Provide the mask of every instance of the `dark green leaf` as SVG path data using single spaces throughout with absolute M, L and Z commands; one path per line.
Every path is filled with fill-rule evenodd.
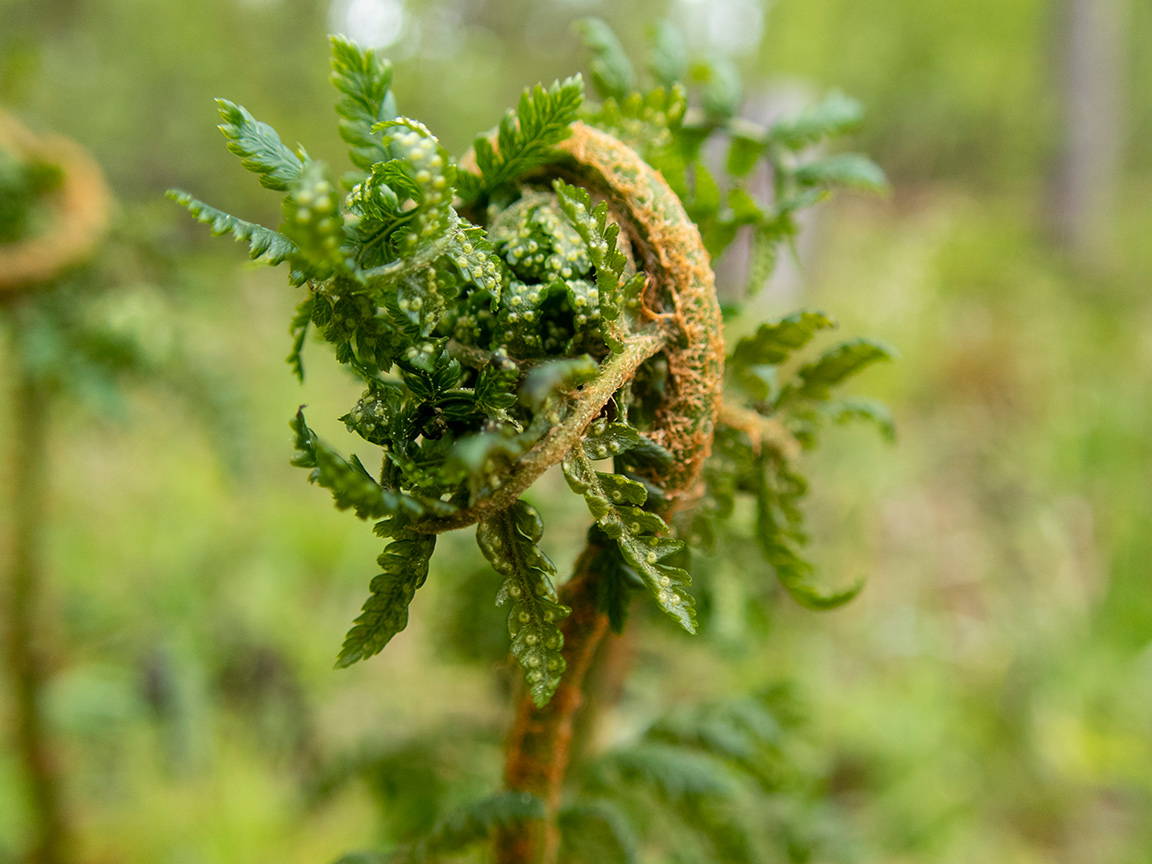
M 292 462 L 294 466 L 312 469 L 309 480 L 330 490 L 339 509 L 352 508 L 361 519 L 379 519 L 389 515 L 415 519 L 425 514 L 446 515 L 454 511 L 454 506 L 438 500 L 420 499 L 399 491 L 383 488 L 366 471 L 355 456 L 350 463 L 320 442 L 315 434 L 306 423 L 301 409 L 290 424 L 295 434 L 295 445 L 299 454 Z
M 286 360 L 291 367 L 299 382 L 303 383 L 304 373 L 302 354 L 308 330 L 312 320 L 314 305 L 314 298 L 310 296 L 299 304 L 290 325 L 290 331 L 293 336 L 293 344 L 292 349 Z
M 484 194 L 536 167 L 549 161 L 553 156 L 555 146 L 569 136 L 571 123 L 576 120 L 583 100 L 583 81 L 579 75 L 557 82 L 547 89 L 540 85 L 523 93 L 516 112 L 510 111 L 500 123 L 495 150 L 487 137 L 478 137 L 474 143 L 474 152 L 481 182 L 465 181 L 457 191 L 466 202 L 475 201 Z
M 691 595 L 685 591 L 691 580 L 687 572 L 672 562 L 684 551 L 683 543 L 657 534 L 668 534 L 668 529 L 660 517 L 639 509 L 646 497 L 646 492 L 641 484 L 618 475 L 596 473 L 582 447 L 569 452 L 563 462 L 564 472 L 570 487 L 585 498 L 588 508 L 602 531 L 616 541 L 625 560 L 640 576 L 656 599 L 660 607 L 691 633 L 695 632 L 695 612 Z
M 392 864 L 434 864 L 441 860 L 441 856 L 460 853 L 475 844 L 489 840 L 496 828 L 507 827 L 526 821 L 546 818 L 546 808 L 541 800 L 527 793 L 508 791 L 470 803 L 439 819 L 428 836 L 417 843 L 399 850 L 391 859 Z
M 561 812 L 559 819 L 561 835 L 561 855 L 566 864 L 636 864 L 639 859 L 639 839 L 623 810 L 608 800 L 594 799 L 566 807 Z
M 497 596 L 497 604 L 510 604 L 508 621 L 512 653 L 524 668 L 527 682 L 535 704 L 540 708 L 551 699 L 566 666 L 562 653 L 564 639 L 557 623 L 571 611 L 557 602 L 553 580 L 556 568 L 537 546 L 542 534 L 542 524 L 536 511 L 523 501 L 518 501 L 510 509 L 478 524 L 477 540 L 483 554 L 504 579 Z
M 374 577 L 370 585 L 370 595 L 346 637 L 336 663 L 337 668 L 345 668 L 358 661 L 379 653 L 391 639 L 405 628 L 408 620 L 408 608 L 417 589 L 423 585 L 427 577 L 429 562 L 435 546 L 436 536 L 404 531 L 400 536 L 387 546 L 377 562 L 382 572 Z
M 390 91 L 392 76 L 392 65 L 370 49 L 364 49 L 341 36 L 331 36 L 332 69 L 331 82 L 343 96 L 337 103 L 336 109 L 341 118 L 339 125 L 339 135 L 350 147 L 350 159 L 361 171 L 370 172 L 375 163 L 386 161 L 391 157 L 379 136 L 373 132 L 374 125 L 393 118 L 397 114 L 394 100 Z

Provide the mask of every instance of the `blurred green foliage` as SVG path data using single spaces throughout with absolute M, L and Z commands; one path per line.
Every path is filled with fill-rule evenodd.
M 635 656 L 636 673 L 609 725 L 613 744 L 644 741 L 676 707 L 714 705 L 792 678 L 806 713 L 789 757 L 818 813 L 815 861 L 1143 863 L 1152 844 L 1152 594 L 1147 587 L 1152 548 L 1152 342 L 1151 167 L 1148 148 L 1130 147 L 1113 266 L 1089 278 L 1067 267 L 1033 227 L 1055 138 L 1048 5 L 1032 0 L 947 4 L 894 0 L 778 0 L 767 13 L 760 53 L 736 58 L 746 72 L 803 80 L 813 92 L 842 87 L 869 107 L 860 145 L 884 167 L 896 188 L 891 200 L 826 204 L 805 282 L 805 303 L 835 310 L 847 331 L 874 333 L 902 350 L 901 365 L 872 374 L 901 427 L 897 451 L 860 429 L 831 430 L 814 472 L 832 480 L 812 495 L 817 562 L 831 574 L 872 575 L 867 590 L 848 607 L 818 620 L 783 603 L 767 576 L 757 591 L 728 572 L 756 555 L 706 560 L 705 645 L 678 639 L 658 617 L 639 619 L 658 647 Z M 275 202 L 249 183 L 211 128 L 216 95 L 255 105 L 290 140 L 330 142 L 311 156 L 343 166 L 324 79 L 328 7 L 308 0 L 213 0 L 191 5 L 142 0 L 0 0 L 0 99 L 34 126 L 72 136 L 97 152 L 123 204 L 122 222 L 172 259 L 174 291 L 109 312 L 115 320 L 175 319 L 189 344 L 227 374 L 243 429 L 244 471 L 227 471 L 200 426 L 168 396 L 129 391 L 129 424 L 93 419 L 84 406 L 62 405 L 56 435 L 50 556 L 59 646 L 52 704 L 87 860 L 138 862 L 325 861 L 405 835 L 425 816 L 391 810 L 386 765 L 442 717 L 463 746 L 440 767 L 482 795 L 496 784 L 502 696 L 513 676 L 500 647 L 479 635 L 499 633 L 500 610 L 469 639 L 449 598 L 476 575 L 449 562 L 472 559 L 468 540 L 446 538 L 409 628 L 376 663 L 334 674 L 330 651 L 362 598 L 362 564 L 377 544 L 298 484 L 283 420 L 304 400 L 315 417 L 336 417 L 358 391 L 356 383 L 316 362 L 302 391 L 283 370 L 293 297 L 274 273 L 236 270 L 243 252 L 214 244 L 159 196 L 177 184 L 254 221 L 276 223 Z M 570 24 L 590 3 L 409 3 L 408 39 L 395 49 L 397 98 L 456 152 L 530 81 L 549 81 L 580 68 Z M 1129 141 L 1146 141 L 1151 130 L 1152 8 L 1132 3 Z M 24 821 L 12 757 L 0 748 L 0 862 L 14 857 Z M 585 523 L 555 509 L 559 477 L 546 477 L 532 500 L 551 522 L 560 569 L 577 554 Z M 654 0 L 597 7 L 631 49 L 666 4 Z M 797 306 L 776 287 L 762 301 L 773 315 Z M 452 629 L 452 649 L 432 650 L 431 632 Z M 465 91 L 442 86 L 447 76 L 471 82 Z M 343 434 L 334 420 L 318 431 L 331 439 Z

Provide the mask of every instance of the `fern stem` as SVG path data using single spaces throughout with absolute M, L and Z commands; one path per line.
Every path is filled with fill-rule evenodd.
M 573 578 L 560 590 L 560 601 L 573 610 L 560 627 L 565 639 L 563 654 L 568 667 L 551 701 L 541 708 L 536 707 L 527 688 L 521 692 L 513 725 L 506 743 L 505 784 L 509 790 L 527 792 L 545 801 L 547 815 L 545 820 L 525 821 L 502 829 L 497 833 L 496 856 L 497 864 L 556 864 L 559 850 L 557 819 L 565 774 L 568 766 L 575 718 L 583 700 L 584 679 L 595 654 L 608 629 L 608 617 L 599 610 L 597 599 L 598 572 L 593 568 L 601 548 L 590 544 L 578 560 Z
M 61 793 L 61 776 L 48 739 L 44 714 L 46 674 L 44 657 L 37 644 L 39 593 L 43 583 L 42 536 L 45 522 L 47 459 L 46 437 L 50 394 L 24 362 L 19 322 L 13 327 L 12 378 L 12 434 L 10 446 L 10 492 L 13 503 L 5 547 L 8 551 L 6 614 L 6 659 L 12 690 L 12 708 L 15 724 L 15 745 L 26 779 L 31 819 L 28 864 L 60 864 L 68 860 L 67 849 L 69 839 Z

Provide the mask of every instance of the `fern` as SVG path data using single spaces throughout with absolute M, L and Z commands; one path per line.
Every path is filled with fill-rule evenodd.
M 674 563 L 684 550 L 683 543 L 667 537 L 669 528 L 658 515 L 640 509 L 648 495 L 643 485 L 620 475 L 596 472 L 591 459 L 613 456 L 620 447 L 612 442 L 600 443 L 594 439 L 567 453 L 563 465 L 566 479 L 573 490 L 584 496 L 590 511 L 600 528 L 616 542 L 625 561 L 636 571 L 652 593 L 660 607 L 691 633 L 696 629 L 693 601 L 686 588 L 690 581 L 688 573 Z
M 428 565 L 435 546 L 435 536 L 405 532 L 387 545 L 377 562 L 382 571 L 370 583 L 370 594 L 344 641 L 336 662 L 337 668 L 344 668 L 379 653 L 395 635 L 406 627 L 408 619 L 408 608 L 416 592 L 424 583 L 428 574 Z
M 599 315 L 607 323 L 604 332 L 605 340 L 614 351 L 622 350 L 627 333 L 627 327 L 613 326 L 625 307 L 637 308 L 639 292 L 646 283 L 646 274 L 637 273 L 627 280 L 623 280 L 627 259 L 617 246 L 620 228 L 618 224 L 608 222 L 606 202 L 602 202 L 593 208 L 588 190 L 568 185 L 558 178 L 553 185 L 560 208 L 584 243 L 589 258 L 595 269 Z
M 350 160 L 360 171 L 369 172 L 376 163 L 387 161 L 390 157 L 389 151 L 373 128 L 379 123 L 392 119 L 397 113 L 394 97 L 391 92 L 392 68 L 388 61 L 377 57 L 375 51 L 363 48 L 340 36 L 331 36 L 332 69 L 330 80 L 343 97 L 337 103 L 336 110 L 341 118 L 338 127 L 340 138 L 350 146 Z
M 592 82 L 603 104 L 585 106 L 580 76 L 524 91 L 518 105 L 457 164 L 426 125 L 397 113 L 389 63 L 339 36 L 330 43 L 340 131 L 355 169 L 340 192 L 326 166 L 284 145 L 275 131 L 232 102 L 220 101 L 228 146 L 266 187 L 283 192 L 280 233 L 239 220 L 178 192 L 170 195 L 214 230 L 247 242 L 253 259 L 290 266 L 289 281 L 306 292 L 292 320 L 289 365 L 303 377 L 302 349 L 312 329 L 362 384 L 362 393 L 340 421 L 380 455 L 377 473 L 321 442 L 299 411 L 292 423 L 299 467 L 389 542 L 336 663 L 344 667 L 377 653 L 407 624 L 409 605 L 427 578 L 438 533 L 476 525 L 479 549 L 500 578 L 487 588 L 507 610 L 512 653 L 525 671 L 528 701 L 520 703 L 507 770 L 511 783 L 538 784 L 551 806 L 560 798 L 562 740 L 577 699 L 551 700 L 566 675 L 573 695 L 606 627 L 623 630 L 633 590 L 643 588 L 687 631 L 697 630 L 686 547 L 674 532 L 708 548 L 724 539 L 739 496 L 751 498 L 757 541 L 780 584 L 798 602 L 816 609 L 839 605 L 859 589 L 823 594 L 803 553 L 806 537 L 800 504 L 808 484 L 794 462 L 825 425 L 863 419 L 890 431 L 891 419 L 874 403 L 839 396 L 844 383 L 894 352 L 869 339 L 844 342 L 805 363 L 801 353 L 833 323 L 821 313 L 806 310 L 763 325 L 724 358 L 721 309 L 708 263 L 745 231 L 755 237 L 750 293 L 767 281 L 781 246 L 797 233 L 796 214 L 841 187 L 879 190 L 883 173 L 858 155 L 811 152 L 858 121 L 858 106 L 839 95 L 800 117 L 764 128 L 737 118 L 744 87 L 731 62 L 692 58 L 666 24 L 657 26 L 645 83 L 606 24 L 593 18 L 580 26 L 592 52 Z M 746 815 L 778 780 L 779 742 L 765 713 L 744 706 L 691 724 L 654 727 L 634 747 L 609 754 L 583 789 L 592 796 L 564 815 L 569 860 L 636 860 L 641 850 L 678 860 L 740 862 L 765 861 L 763 833 Z M 443 802 L 437 791 L 417 822 L 394 826 L 404 846 L 389 861 L 424 861 L 461 851 L 502 825 L 499 844 L 525 839 L 515 822 L 545 816 L 547 834 L 559 814 L 523 797 L 496 797 L 443 818 L 421 839 Z M 522 495 L 557 463 L 594 517 L 579 577 L 556 590 L 554 566 L 539 548 L 542 521 Z M 668 843 L 635 836 L 652 827 L 633 813 L 622 792 L 658 806 Z M 771 195 L 756 195 L 747 179 L 765 162 L 774 180 Z
M 859 101 L 838 92 L 832 92 L 825 97 L 823 101 L 808 107 L 794 117 L 776 122 L 768 129 L 764 139 L 766 143 L 775 143 L 792 150 L 799 150 L 819 143 L 825 140 L 843 135 L 856 129 L 862 122 L 864 114 L 863 106 Z
M 267 189 L 286 191 L 298 182 L 309 161 L 306 155 L 295 153 L 283 144 L 279 136 L 271 126 L 255 119 L 247 110 L 225 99 L 217 99 L 219 112 L 224 121 L 219 127 L 228 140 L 227 149 L 240 158 L 243 166 L 248 170 L 259 175 L 259 183 Z
M 376 522 L 377 533 L 391 538 L 367 602 L 340 654 L 341 666 L 378 652 L 404 624 L 413 594 L 426 577 L 436 533 L 475 524 L 481 550 L 503 579 L 496 596 L 508 609 L 513 655 L 524 665 L 533 701 L 543 706 L 564 673 L 562 628 L 571 624 L 553 586 L 554 568 L 537 547 L 542 525 L 521 495 L 544 471 L 561 460 L 569 485 L 584 497 L 596 523 L 590 537 L 597 549 L 594 603 L 622 630 L 632 589 L 643 585 L 685 630 L 696 630 L 686 548 L 660 514 L 676 514 L 678 527 L 716 538 L 715 523 L 732 513 L 739 493 L 756 499 L 758 538 L 781 583 L 808 606 L 832 602 L 814 592 L 799 507 L 804 485 L 792 462 L 795 448 L 812 445 L 822 424 L 867 418 L 888 429 L 882 410 L 868 402 L 832 398 L 844 381 L 892 352 L 868 340 L 843 344 L 787 375 L 793 357 L 832 322 L 817 312 L 802 312 L 764 326 L 734 347 L 729 380 L 746 402 L 722 413 L 711 462 L 705 461 L 721 379 L 718 305 L 702 265 L 746 229 L 757 235 L 753 287 L 767 279 L 779 244 L 796 232 L 795 213 L 839 186 L 878 187 L 880 175 L 852 155 L 812 157 L 806 148 L 851 126 L 854 108 L 836 97 L 810 115 L 765 129 L 735 118 L 743 87 L 730 64 L 693 61 L 665 24 L 656 29 L 650 63 L 657 85 L 648 89 L 603 21 L 580 25 L 593 53 L 593 84 L 604 102 L 584 109 L 580 76 L 527 90 L 491 136 L 477 137 L 465 172 L 419 120 L 397 115 L 389 63 L 343 38 L 332 38 L 331 80 L 338 93 L 339 133 L 357 170 L 343 196 L 325 165 L 285 146 L 273 129 L 230 101 L 219 102 L 228 146 L 266 187 L 283 192 L 281 232 L 244 222 L 177 191 L 170 196 L 217 233 L 232 232 L 261 263 L 290 264 L 290 282 L 307 290 L 292 320 L 289 365 L 303 377 L 302 349 L 313 328 L 364 386 L 361 396 L 341 419 L 349 432 L 381 450 L 378 473 L 322 444 L 299 412 L 293 421 L 298 465 L 332 494 L 336 506 Z M 742 178 L 769 160 L 777 181 L 771 201 L 754 197 Z M 714 135 L 727 138 L 729 176 L 711 174 L 700 156 Z M 633 142 L 650 167 L 619 141 L 574 123 L 580 118 Z M 693 487 L 702 465 L 710 493 L 692 514 Z M 675 222 L 675 231 L 644 223 L 652 210 Z M 701 107 L 690 108 L 681 75 L 689 75 Z M 610 177 L 618 158 L 634 166 L 626 178 Z M 613 471 L 597 471 L 592 462 L 611 457 Z M 595 165 L 597 146 L 614 154 Z M 578 127 L 580 146 L 565 143 Z
M 593 85 L 600 97 L 622 99 L 633 91 L 636 82 L 634 67 L 616 35 L 604 21 L 598 18 L 590 17 L 577 22 L 575 28 L 590 53 L 589 64 Z
M 209 226 L 214 237 L 230 233 L 237 241 L 248 243 L 250 259 L 275 266 L 287 260 L 296 252 L 296 246 L 284 235 L 256 224 L 245 221 L 212 207 L 180 190 L 168 190 L 166 197 L 188 210 L 198 221 Z
M 383 488 L 366 470 L 355 455 L 349 462 L 321 443 L 313 431 L 307 426 L 301 409 L 290 424 L 295 434 L 296 449 L 299 454 L 291 463 L 298 467 L 311 468 L 310 481 L 329 489 L 339 510 L 352 508 L 360 519 L 378 519 L 388 516 L 415 519 L 427 513 L 447 514 L 454 509 L 451 505 L 441 501 L 417 498 L 394 490 Z
M 474 144 L 475 159 L 480 176 L 463 174 L 458 192 L 466 203 L 474 202 L 526 172 L 547 162 L 552 156 L 555 146 L 570 135 L 569 126 L 576 118 L 583 99 L 583 79 L 577 74 L 545 89 L 541 84 L 522 94 L 517 110 L 506 113 L 498 127 L 496 147 L 484 136 L 476 138 Z
M 302 354 L 314 311 L 314 298 L 310 296 L 298 305 L 296 312 L 290 323 L 289 331 L 293 337 L 292 348 L 286 360 L 298 381 L 303 384 L 304 376 L 304 370 Z
M 545 815 L 544 803 L 535 797 L 524 793 L 505 792 L 468 804 L 440 818 L 427 837 L 399 851 L 388 859 L 393 864 L 427 864 L 439 861 L 442 855 L 456 854 L 479 842 L 487 840 L 496 829 L 529 820 L 542 819 Z
M 867 157 L 856 153 L 845 153 L 814 160 L 798 168 L 793 176 L 799 187 L 847 188 L 879 193 L 886 191 L 888 187 L 887 179 L 882 169 Z
M 874 340 L 861 339 L 843 343 L 828 351 L 815 361 L 804 366 L 798 371 L 793 381 L 783 388 L 777 402 L 778 408 L 799 400 L 825 401 L 829 398 L 831 390 L 875 363 L 893 359 L 894 353 L 889 347 Z
M 508 621 L 512 653 L 524 668 L 533 698 L 538 706 L 548 703 L 566 667 L 562 653 L 563 637 L 556 623 L 571 611 L 557 602 L 553 580 L 556 568 L 537 546 L 544 529 L 536 511 L 521 500 L 509 510 L 481 523 L 477 531 L 477 541 L 484 555 L 504 580 L 497 596 L 498 605 L 510 604 Z
M 561 835 L 561 860 L 574 864 L 638 864 L 640 840 L 626 813 L 608 799 L 594 798 L 565 807 L 559 814 L 559 824 Z

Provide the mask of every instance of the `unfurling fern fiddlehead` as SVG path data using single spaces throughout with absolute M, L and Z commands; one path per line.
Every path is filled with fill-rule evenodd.
M 291 267 L 291 281 L 308 289 L 291 326 L 295 337 L 289 361 L 302 378 L 301 351 L 309 328 L 315 327 L 366 390 L 343 420 L 349 430 L 382 450 L 378 473 L 333 451 L 309 428 L 301 411 L 293 421 L 299 465 L 333 493 L 337 506 L 376 521 L 376 534 L 389 540 L 362 613 L 345 640 L 338 666 L 376 654 L 407 622 L 408 606 L 427 576 L 438 533 L 476 525 L 479 548 L 501 578 L 495 597 L 508 608 L 512 653 L 524 668 L 526 685 L 508 747 L 506 784 L 545 799 L 547 820 L 501 829 L 497 843 L 501 862 L 554 860 L 558 843 L 555 818 L 583 676 L 608 626 L 620 627 L 630 587 L 646 587 L 659 606 L 690 633 L 697 629 L 684 545 L 669 524 L 707 535 L 736 492 L 750 492 L 761 502 L 760 539 L 777 574 L 792 596 L 811 605 L 834 602 L 814 592 L 799 554 L 798 487 L 790 460 L 827 413 L 829 388 L 885 354 L 874 342 L 834 362 L 823 358 L 780 384 L 774 370 L 819 329 L 808 318 L 784 319 L 740 342 L 726 382 L 724 337 L 710 259 L 745 224 L 775 241 L 792 233 L 792 213 L 824 192 L 769 128 L 752 145 L 741 126 L 743 162 L 750 148 L 781 164 L 777 187 L 796 193 L 761 207 L 736 181 L 726 207 L 708 206 L 700 145 L 712 133 L 728 134 L 727 120 L 715 112 L 689 127 L 683 88 L 671 84 L 643 96 L 611 92 L 610 58 L 598 60 L 602 107 L 585 108 L 580 77 L 525 92 L 518 106 L 457 165 L 423 123 L 396 115 L 389 64 L 341 38 L 333 39 L 333 81 L 340 93 L 340 130 L 357 171 L 345 176 L 343 196 L 325 166 L 283 145 L 274 130 L 231 102 L 220 102 L 228 146 L 268 188 L 284 192 L 280 232 L 242 221 L 179 192 L 169 193 L 199 220 L 248 244 L 251 258 Z M 571 489 L 584 497 L 595 521 L 573 577 L 556 590 L 553 565 L 541 549 L 542 520 L 521 496 L 544 471 L 561 463 Z M 748 407 L 722 406 L 725 383 L 753 398 Z M 720 418 L 722 452 L 710 460 Z

